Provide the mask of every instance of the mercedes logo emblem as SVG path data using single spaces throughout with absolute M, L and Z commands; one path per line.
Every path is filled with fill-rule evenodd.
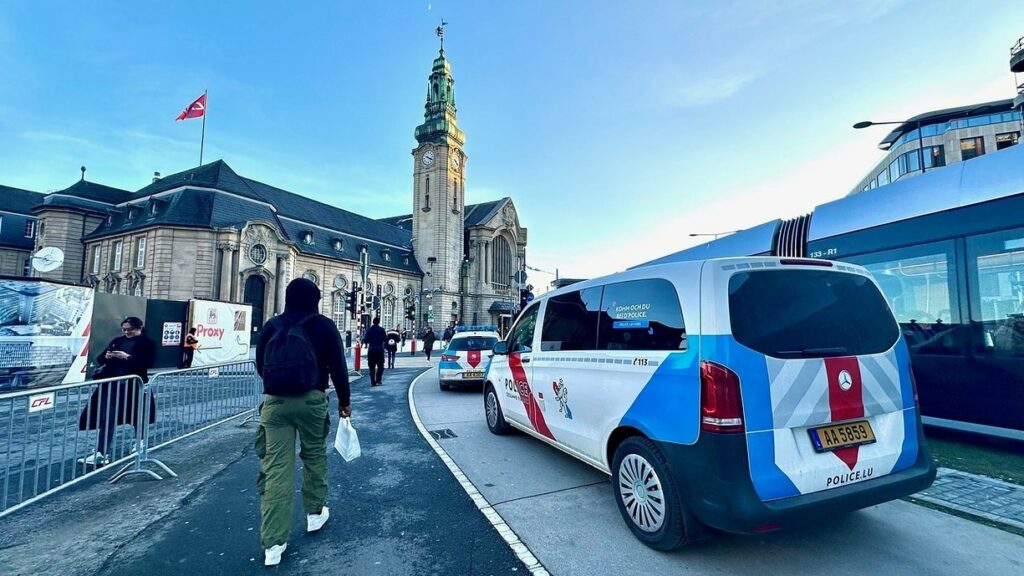
M 845 391 L 849 391 L 853 384 L 852 377 L 848 371 L 842 370 L 838 376 L 838 382 L 841 390 Z

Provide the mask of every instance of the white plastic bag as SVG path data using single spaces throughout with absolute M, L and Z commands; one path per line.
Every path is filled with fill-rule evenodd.
M 348 417 L 339 418 L 339 425 L 334 444 L 335 448 L 345 461 L 351 461 L 359 457 L 361 453 L 360 445 L 356 431 Z

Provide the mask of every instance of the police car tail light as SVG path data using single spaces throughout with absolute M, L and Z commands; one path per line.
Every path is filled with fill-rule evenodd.
M 457 355 L 442 354 L 441 356 L 441 360 L 444 361 L 458 361 L 460 357 L 461 356 Z
M 701 392 L 701 428 L 706 431 L 724 433 L 742 433 L 744 430 L 739 378 L 737 374 L 724 366 L 708 361 L 701 361 L 700 366 Z

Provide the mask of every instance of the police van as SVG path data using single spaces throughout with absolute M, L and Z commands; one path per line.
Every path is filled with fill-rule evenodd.
M 469 384 L 479 386 L 483 381 L 487 360 L 493 346 L 499 338 L 496 325 L 457 326 L 454 334 L 441 354 L 438 370 L 439 389 L 444 390 Z
M 485 379 L 484 404 L 487 426 L 496 435 L 519 429 L 611 475 L 613 494 L 624 520 L 637 538 L 654 549 L 670 550 L 707 534 L 706 527 L 742 534 L 767 532 L 811 521 L 826 522 L 840 513 L 899 498 L 930 486 L 936 471 L 924 442 L 906 343 L 873 277 L 862 267 L 823 260 L 762 257 L 720 259 L 652 265 L 550 291 L 523 310 L 506 339 L 495 344 Z

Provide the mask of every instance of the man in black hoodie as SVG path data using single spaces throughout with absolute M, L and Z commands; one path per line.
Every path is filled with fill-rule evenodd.
M 265 553 L 265 566 L 277 565 L 287 545 L 291 524 L 294 488 L 295 458 L 295 435 L 299 436 L 304 467 L 302 493 L 303 506 L 307 516 L 307 533 L 319 530 L 328 519 L 326 439 L 331 429 L 326 391 L 329 377 L 337 391 L 339 416 L 345 418 L 351 415 L 349 378 L 342 341 L 334 322 L 319 313 L 320 291 L 313 282 L 299 277 L 286 287 L 285 313 L 268 321 L 262 330 L 256 352 L 256 365 L 264 384 L 264 401 L 261 406 L 256 451 L 261 461 L 261 472 L 257 483 L 261 499 L 261 538 Z

